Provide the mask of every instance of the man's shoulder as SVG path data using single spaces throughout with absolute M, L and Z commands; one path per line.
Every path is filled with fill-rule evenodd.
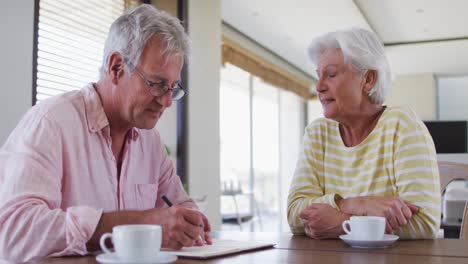
M 60 95 L 54 96 L 38 103 L 34 107 L 30 109 L 30 114 L 34 115 L 40 118 L 45 117 L 54 121 L 68 120 L 73 119 L 74 116 L 81 113 L 84 113 L 84 105 L 83 98 L 82 94 L 80 90 L 74 90 Z

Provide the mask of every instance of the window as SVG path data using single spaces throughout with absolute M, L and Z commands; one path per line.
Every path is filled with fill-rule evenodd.
M 255 212 L 253 198 L 256 202 L 260 212 L 261 228 L 259 220 L 250 221 L 251 230 L 262 231 L 275 231 L 283 232 L 289 230 L 286 217 L 288 191 L 302 143 L 302 137 L 305 125 L 305 100 L 293 93 L 268 84 L 261 79 L 233 65 L 227 63 L 221 70 L 220 107 L 221 165 L 221 174 L 222 190 L 242 189 L 243 193 L 253 193 L 253 196 L 238 197 L 238 212 L 242 214 Z M 234 214 L 236 209 L 231 197 L 222 197 L 222 214 Z
M 126 0 L 107 0 L 95 1 L 87 0 L 79 1 L 57 0 L 39 0 L 39 19 L 38 28 L 36 92 L 35 99 L 39 101 L 70 90 L 79 89 L 89 82 L 98 80 L 104 44 L 110 25 L 125 10 Z
M 308 101 L 307 104 L 307 122 L 308 124 L 318 118 L 323 117 L 323 115 L 322 106 L 319 100 L 318 100 L 316 96 L 315 98 Z

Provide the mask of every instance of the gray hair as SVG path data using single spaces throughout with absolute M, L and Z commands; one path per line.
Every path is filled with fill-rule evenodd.
M 190 53 L 190 46 L 189 39 L 179 19 L 171 16 L 165 12 L 158 10 L 150 4 L 143 4 L 139 6 L 128 10 L 113 22 L 110 28 L 108 36 L 105 43 L 102 65 L 100 69 L 100 77 L 102 78 L 108 70 L 108 64 L 109 58 L 112 53 L 117 51 L 126 59 L 128 63 L 135 66 L 139 64 L 140 57 L 147 41 L 153 37 L 160 37 L 166 45 L 161 54 L 174 54 L 182 56 L 186 61 Z M 125 67 L 128 71 L 128 67 Z
M 377 80 L 373 88 L 369 91 L 369 96 L 372 103 L 381 104 L 384 102 L 389 89 L 391 76 L 390 71 L 390 67 L 384 51 L 383 45 L 379 39 L 374 33 L 364 29 L 356 28 L 331 32 L 320 36 L 313 40 L 308 49 L 309 56 L 314 64 L 318 65 L 320 55 L 326 50 L 331 48 L 340 49 L 343 54 L 345 63 L 349 65 L 359 73 L 363 73 L 367 70 L 377 70 Z

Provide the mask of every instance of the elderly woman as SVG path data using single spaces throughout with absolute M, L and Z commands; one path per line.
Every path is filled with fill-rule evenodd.
M 293 233 L 298 234 L 306 233 L 309 237 L 317 239 L 328 238 L 335 238 L 344 233 L 342 229 L 342 222 L 353 215 L 383 216 L 387 220 L 386 232 L 396 234 L 403 238 L 422 239 L 435 238 L 440 222 L 440 188 L 435 149 L 432 139 L 423 123 L 414 112 L 406 108 L 394 107 L 387 107 L 383 105 L 389 87 L 390 71 L 383 47 L 374 33 L 361 29 L 350 29 L 326 34 L 315 39 L 309 47 L 309 55 L 316 66 L 319 79 L 316 85 L 316 90 L 323 109 L 324 117 L 314 121 L 306 128 L 302 153 L 299 159 L 288 197 L 288 221 Z

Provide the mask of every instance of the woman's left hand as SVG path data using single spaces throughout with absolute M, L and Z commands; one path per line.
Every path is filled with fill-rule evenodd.
M 340 235 L 344 233 L 342 226 L 342 221 L 349 219 L 350 216 L 340 212 L 335 209 L 327 204 L 315 203 L 310 205 L 306 208 L 300 213 L 300 217 L 304 223 L 304 227 L 306 235 L 314 239 L 336 238 Z

